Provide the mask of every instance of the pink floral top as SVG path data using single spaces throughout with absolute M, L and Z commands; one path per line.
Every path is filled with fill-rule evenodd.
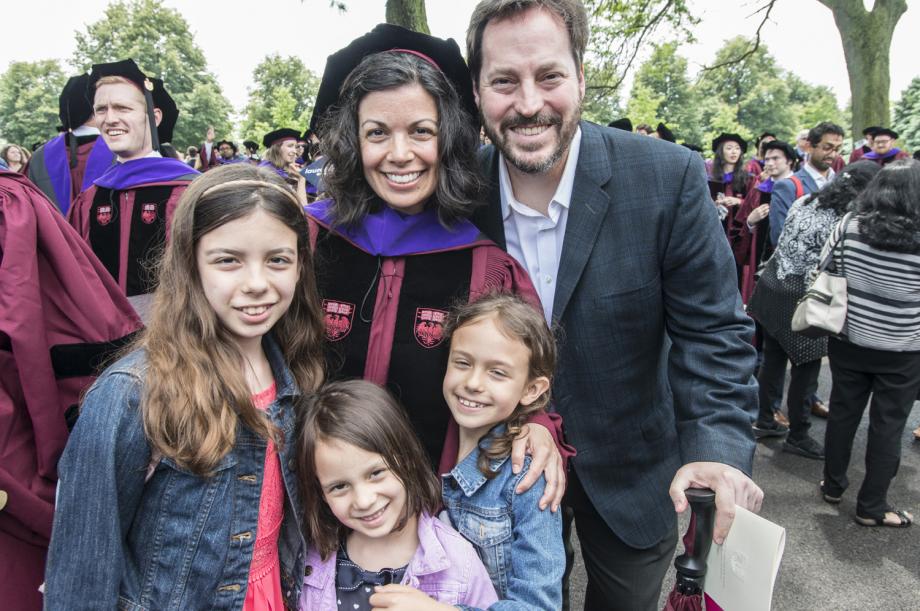
M 243 607 L 243 611 L 284 611 L 284 601 L 281 590 L 280 567 L 278 548 L 278 538 L 282 522 L 285 497 L 285 491 L 279 459 L 274 443 L 269 441 L 266 451 L 255 544 L 250 568 L 247 591 Z M 273 382 L 270 387 L 252 396 L 253 405 L 260 410 L 266 410 L 276 398 L 276 388 Z

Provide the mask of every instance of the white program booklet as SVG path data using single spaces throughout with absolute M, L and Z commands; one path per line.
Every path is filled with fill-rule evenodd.
M 733 525 L 722 545 L 712 544 L 707 560 L 707 571 L 705 579 L 705 607 L 707 611 L 770 611 L 773 591 L 785 545 L 785 529 L 741 507 L 737 507 Z

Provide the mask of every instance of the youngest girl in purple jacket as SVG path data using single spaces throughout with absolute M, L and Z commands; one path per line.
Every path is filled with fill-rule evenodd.
M 305 514 L 304 524 L 311 547 L 307 560 L 300 609 L 344 609 L 360 611 L 420 597 L 451 605 L 485 608 L 498 599 L 488 574 L 472 545 L 450 527 L 432 517 L 441 504 L 440 488 L 423 448 L 401 408 L 385 390 L 369 382 L 354 380 L 329 384 L 316 394 L 302 413 L 297 451 Z M 375 587 L 393 583 L 406 585 L 404 591 L 380 594 L 370 603 Z

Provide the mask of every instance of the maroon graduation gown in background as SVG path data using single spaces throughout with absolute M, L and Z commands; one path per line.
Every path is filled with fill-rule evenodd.
M 889 163 L 897 160 L 911 158 L 909 153 L 898 148 L 893 148 L 884 156 L 880 156 L 871 151 L 863 155 L 862 159 L 872 161 L 883 167 Z
M 81 394 L 93 382 L 97 367 L 142 326 L 139 319 L 111 277 L 77 233 L 66 222 L 54 205 L 26 177 L 0 170 L 0 328 L 0 489 L 7 494 L 7 503 L 0 511 L 0 607 L 8 611 L 39 610 L 43 602 L 37 588 L 43 581 L 46 549 L 50 538 L 58 459 L 63 451 Z
M 743 303 L 747 304 L 749 299 L 753 292 L 755 281 L 754 275 L 761 261 L 769 257 L 773 250 L 769 248 L 769 217 L 765 218 L 755 225 L 753 231 L 748 228 L 747 223 L 748 217 L 752 211 L 761 205 L 770 203 L 772 195 L 772 183 L 766 183 L 771 185 L 769 191 L 762 190 L 761 185 L 749 190 L 734 216 L 729 231 L 729 239 L 736 262 L 739 278 L 739 289 L 741 293 Z
M 200 171 L 204 172 L 212 168 L 220 165 L 219 157 L 217 147 L 217 143 L 216 141 L 212 144 L 211 151 L 211 155 L 207 156 L 207 150 L 204 142 L 199 145 L 198 157 L 200 164 Z
M 115 158 L 99 135 L 91 135 L 75 137 L 72 133 L 66 133 L 49 140 L 35 151 L 28 166 L 28 176 L 49 199 L 66 215 L 70 207 L 81 191 L 88 187 L 114 163 Z M 72 164 L 70 144 L 75 144 L 76 164 Z
M 848 163 L 853 163 L 860 160 L 867 153 L 872 149 L 865 145 L 860 147 L 853 150 L 850 155 Z
M 192 178 L 199 174 L 175 159 L 148 158 L 127 163 L 142 163 L 157 170 L 163 165 L 168 172 L 150 172 L 150 177 L 158 174 L 161 178 L 151 178 L 116 189 L 101 186 L 108 173 L 77 197 L 68 215 L 68 221 L 89 244 L 93 251 L 128 297 L 149 293 L 153 283 L 151 267 L 165 243 L 173 214 L 179 199 Z M 110 172 L 118 171 L 116 166 Z

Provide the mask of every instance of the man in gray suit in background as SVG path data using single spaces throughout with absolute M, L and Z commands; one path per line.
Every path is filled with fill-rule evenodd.
M 474 223 L 526 267 L 542 299 L 546 320 L 561 323 L 563 331 L 553 392 L 556 409 L 564 418 L 568 440 L 577 448 L 565 501 L 574 514 L 588 575 L 585 609 L 654 609 L 677 540 L 676 515 L 688 507 L 683 491 L 690 487 L 711 487 L 717 493 L 716 543 L 726 536 L 737 505 L 758 511 L 764 494 L 750 478 L 754 447 L 750 421 L 756 409 L 755 352 L 749 342 L 754 326 L 741 309 L 733 260 L 709 195 L 702 159 L 683 147 L 580 121 L 580 107 L 585 87 L 582 63 L 588 36 L 587 16 L 580 0 L 483 0 L 474 10 L 467 36 L 468 58 L 485 131 L 495 145 L 482 150 L 483 171 L 491 183 L 488 205 L 475 213 Z

